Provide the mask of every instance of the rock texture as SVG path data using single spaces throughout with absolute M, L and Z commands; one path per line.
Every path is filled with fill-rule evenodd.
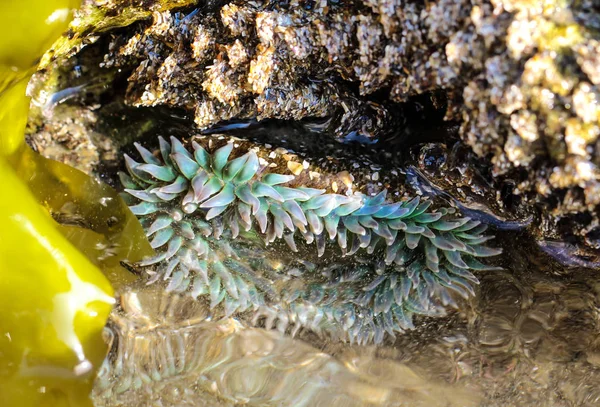
M 423 2 L 395 0 L 291 0 L 287 1 L 197 2 L 146 1 L 143 5 L 120 1 L 87 2 L 68 37 L 56 47 L 55 58 L 72 51 L 67 45 L 70 40 L 76 52 L 82 44 L 103 38 L 107 44 L 102 67 L 118 69 L 127 74 L 126 103 L 135 106 L 165 106 L 182 108 L 193 114 L 196 125 L 203 130 L 221 121 L 255 118 L 295 120 L 318 117 L 329 118 L 328 129 L 338 139 L 380 140 L 400 137 L 419 144 L 421 135 L 405 131 L 409 121 L 426 116 L 423 111 L 440 111 L 448 123 L 458 124 L 459 131 L 443 133 L 442 138 L 458 137 L 475 152 L 477 162 L 489 164 L 489 179 L 495 189 L 509 182 L 511 196 L 517 197 L 527 209 L 539 208 L 545 238 L 574 239 L 592 249 L 600 249 L 599 205 L 599 149 L 600 13 L 592 1 L 446 0 Z M 99 15 L 105 16 L 100 29 L 92 28 Z M 127 28 L 107 32 L 112 25 Z

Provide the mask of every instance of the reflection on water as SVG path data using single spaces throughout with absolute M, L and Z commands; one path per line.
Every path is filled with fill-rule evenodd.
M 97 406 L 136 405 L 158 405 L 223 406 L 239 404 L 285 406 L 388 406 L 474 406 L 479 398 L 475 393 L 459 387 L 449 392 L 450 387 L 442 381 L 427 379 L 417 373 L 408 365 L 349 348 L 333 356 L 301 340 L 282 336 L 279 332 L 255 328 L 246 328 L 233 318 L 215 322 L 206 320 L 205 306 L 186 297 L 172 295 L 168 297 L 157 292 L 157 285 L 133 290 L 121 296 L 122 308 L 114 313 L 112 320 L 113 349 L 98 377 L 94 395 Z
M 114 311 L 109 329 L 112 349 L 96 383 L 94 397 L 97 406 L 146 405 L 173 406 L 226 406 L 231 405 L 296 406 L 594 406 L 600 403 L 600 332 L 599 284 L 596 271 L 587 269 L 561 269 L 525 239 L 507 234 L 500 241 L 506 249 L 505 269 L 480 275 L 481 285 L 476 297 L 455 313 L 443 319 L 420 320 L 417 329 L 379 347 L 350 346 L 306 333 L 294 338 L 260 328 L 249 328 L 243 319 L 210 320 L 207 304 L 181 296 L 164 294 L 164 287 L 135 285 L 121 296 L 121 306 Z

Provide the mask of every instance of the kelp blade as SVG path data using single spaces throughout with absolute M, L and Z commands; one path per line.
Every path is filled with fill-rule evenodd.
M 87 400 L 93 373 L 91 369 L 102 360 L 104 349 L 101 337 L 103 326 L 113 304 L 112 290 L 108 281 L 89 260 L 65 239 L 55 227 L 54 222 L 39 206 L 35 199 L 7 164 L 0 160 L 0 183 L 15 195 L 0 200 L 0 328 L 0 404 L 4 406 L 54 405 L 60 400 L 68 405 L 84 405 Z
M 0 197 L 0 406 L 75 406 L 90 405 L 89 396 L 95 372 L 106 351 L 101 334 L 114 301 L 108 277 L 121 282 L 127 275 L 119 265 L 120 260 L 136 261 L 152 252 L 138 223 L 114 191 L 67 166 L 43 158 L 34 153 L 24 143 L 24 133 L 29 103 L 24 91 L 35 62 L 60 33 L 65 30 L 72 10 L 79 3 L 72 0 L 5 0 L 0 3 L 0 14 L 3 18 L 0 39 L 0 184 L 4 190 Z M 59 225 L 52 217 L 68 218 L 77 222 Z M 98 248 L 110 248 L 110 256 L 103 250 Z

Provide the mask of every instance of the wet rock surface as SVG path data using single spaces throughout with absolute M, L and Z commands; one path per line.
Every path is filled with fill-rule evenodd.
M 51 73 L 52 59 L 72 54 L 90 80 L 100 72 L 113 72 L 103 82 L 131 106 L 180 108 L 202 130 L 228 120 L 278 119 L 293 120 L 323 118 L 322 129 L 339 141 L 377 142 L 387 150 L 430 141 L 445 143 L 439 146 L 451 155 L 457 139 L 471 150 L 466 167 L 480 169 L 490 196 L 488 206 L 497 206 L 519 219 L 524 211 L 535 215 L 539 239 L 567 241 L 576 247 L 567 256 L 589 259 L 598 244 L 598 109 L 599 12 L 590 1 L 533 3 L 514 0 L 475 1 L 445 0 L 424 3 L 400 1 L 316 1 L 187 2 L 159 1 L 140 4 L 123 1 L 88 1 L 68 34 L 43 61 Z M 62 80 L 51 82 L 55 92 L 68 88 L 75 71 L 63 71 Z

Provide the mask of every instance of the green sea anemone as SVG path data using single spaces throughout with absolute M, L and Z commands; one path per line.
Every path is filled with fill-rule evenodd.
M 270 163 L 258 154 L 265 147 L 235 148 L 236 140 L 219 137 L 197 138 L 191 142 L 191 152 L 172 136 L 170 144 L 160 137 L 160 151 L 155 154 L 135 143 L 143 162 L 139 163 L 125 155 L 128 174 L 119 173 L 131 209 L 140 219 L 158 254 L 141 262 L 140 266 L 149 266 L 150 281 L 166 280 L 168 291 L 189 291 L 194 297 L 208 295 L 211 309 L 222 305 L 227 315 L 251 309 L 270 326 L 276 324 L 282 331 L 293 325 L 293 331 L 305 327 L 362 343 L 383 341 L 385 331 L 391 335 L 412 328 L 412 314 L 442 316 L 446 305 L 456 306 L 451 291 L 466 298 L 473 293 L 472 284 L 479 283 L 471 271 L 494 269 L 479 262 L 477 258 L 498 255 L 500 250 L 483 245 L 493 236 L 482 235 L 487 226 L 468 218 L 458 216 L 452 208 L 430 209 L 432 202 L 418 198 L 396 201 L 389 200 L 385 189 L 370 196 L 346 186 L 343 193 L 330 192 L 328 187 L 315 187 L 319 182 L 310 180 L 308 167 L 287 167 L 285 175 L 279 165 Z M 277 254 L 284 260 L 270 265 L 272 257 L 266 245 L 282 242 L 299 255 Z M 304 256 L 322 258 L 328 245 L 336 249 L 327 261 L 306 261 Z M 315 244 L 316 256 L 309 254 Z

